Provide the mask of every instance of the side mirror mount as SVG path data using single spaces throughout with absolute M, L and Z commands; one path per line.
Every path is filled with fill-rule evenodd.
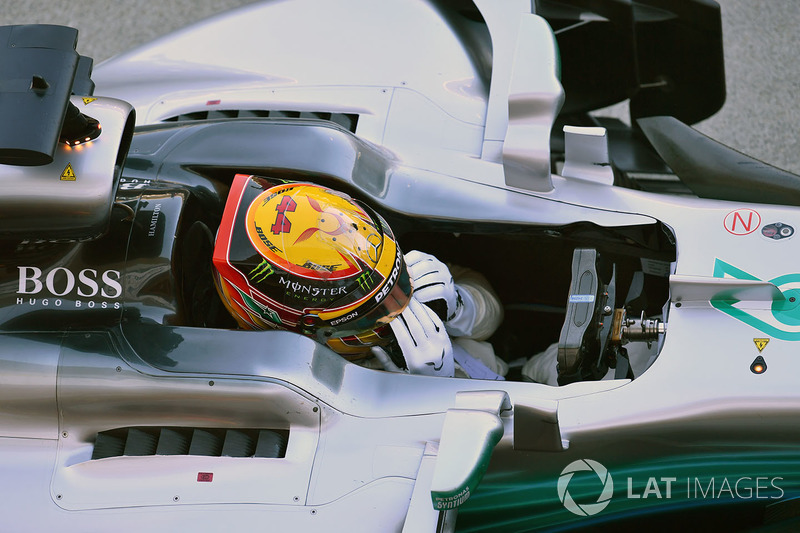
M 457 393 L 456 406 L 446 411 L 431 487 L 431 497 L 434 509 L 442 511 L 452 510 L 464 504 L 477 487 L 487 470 L 494 448 L 504 435 L 504 428 L 501 413 L 512 409 L 509 397 L 505 391 L 465 391 Z

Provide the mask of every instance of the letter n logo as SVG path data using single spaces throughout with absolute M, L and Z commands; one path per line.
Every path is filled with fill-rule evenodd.
M 755 231 L 761 225 L 761 218 L 758 212 L 754 210 L 746 208 L 741 208 L 728 213 L 724 220 L 724 226 L 729 233 L 740 236 L 749 234 Z

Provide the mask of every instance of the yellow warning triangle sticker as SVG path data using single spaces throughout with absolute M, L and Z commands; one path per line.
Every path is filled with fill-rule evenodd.
M 70 162 L 67 165 L 61 174 L 60 180 L 65 181 L 76 181 L 76 176 Z
M 98 99 L 95 97 L 83 97 L 82 100 L 85 106 L 92 102 Z
M 754 338 L 753 340 L 759 352 L 762 352 L 770 340 L 769 338 Z

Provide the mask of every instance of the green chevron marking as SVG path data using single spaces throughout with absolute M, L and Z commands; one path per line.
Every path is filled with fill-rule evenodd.
M 788 341 L 800 341 L 800 331 L 787 331 L 778 325 L 771 324 L 754 316 L 742 309 L 733 306 L 741 300 L 735 299 L 711 299 L 710 303 L 713 307 L 734 318 L 766 334 L 775 338 Z M 789 289 L 782 291 L 784 298 L 773 300 L 771 307 L 772 316 L 778 323 L 788 326 L 800 326 L 800 289 Z M 761 281 L 757 277 L 716 258 L 714 269 L 714 277 L 723 278 L 727 275 L 736 279 Z M 800 284 L 800 273 L 781 275 L 768 281 L 778 287 L 789 284 Z

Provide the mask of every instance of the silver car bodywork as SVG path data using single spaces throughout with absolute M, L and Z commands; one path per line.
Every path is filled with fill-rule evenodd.
M 292 0 L 247 6 L 113 59 L 95 69 L 96 94 L 131 102 L 144 129 L 131 151 L 117 201 L 136 213 L 128 249 L 104 264 L 107 280 L 93 263 L 79 271 L 91 281 L 67 287 L 46 279 L 58 267 L 80 279 L 77 260 L 92 244 L 76 244 L 74 254 L 40 272 L 41 281 L 16 258 L 7 266 L 13 303 L 0 311 L 3 332 L 0 359 L 0 460 L 4 515 L 22 532 L 57 527 L 75 532 L 146 527 L 152 530 L 247 528 L 372 531 L 521 530 L 590 524 L 567 510 L 556 485 L 567 464 L 587 458 L 603 462 L 620 482 L 604 516 L 677 508 L 691 500 L 632 499 L 637 472 L 668 479 L 786 478 L 780 498 L 773 489 L 762 503 L 771 503 L 800 490 L 795 475 L 798 407 L 796 342 L 800 339 L 796 228 L 800 226 L 799 208 L 653 193 L 615 185 L 604 129 L 568 127 L 565 162 L 552 172 L 550 131 L 564 99 L 553 32 L 528 2 L 475 2 L 484 24 L 459 17 L 442 3 Z M 287 332 L 253 332 L 195 327 L 169 322 L 178 306 L 151 287 L 175 274 L 171 241 L 151 242 L 141 220 L 176 236 L 180 222 L 160 213 L 183 196 L 165 178 L 171 169 L 191 169 L 203 154 L 212 154 L 217 167 L 292 169 L 325 176 L 410 220 L 433 220 L 453 228 L 502 225 L 515 231 L 542 230 L 557 240 L 565 227 L 585 223 L 600 229 L 667 228 L 676 259 L 642 257 L 643 269 L 669 281 L 661 319 L 666 325 L 632 379 L 614 378 L 552 386 L 527 382 L 442 379 L 374 371 L 350 364 L 311 340 Z M 98 435 L 119 430 L 189 428 L 217 432 L 275 430 L 289 435 L 281 457 L 229 457 L 222 454 L 120 454 L 96 459 Z M 121 133 L 129 108 L 121 101 L 99 98 L 97 105 L 109 110 L 104 121 Z M 160 128 L 197 118 L 210 119 L 167 139 Z M 136 256 L 143 242 L 159 250 L 147 264 Z M 110 158 L 102 137 L 80 155 L 87 160 L 98 150 Z M 790 227 L 793 233 L 778 239 L 763 228 Z M 769 370 L 755 374 L 752 363 L 761 355 Z M 73 323 L 48 311 L 74 311 Z M 83 320 L 90 304 L 104 313 Z M 530 264 L 530 277 L 539 276 L 539 265 Z

